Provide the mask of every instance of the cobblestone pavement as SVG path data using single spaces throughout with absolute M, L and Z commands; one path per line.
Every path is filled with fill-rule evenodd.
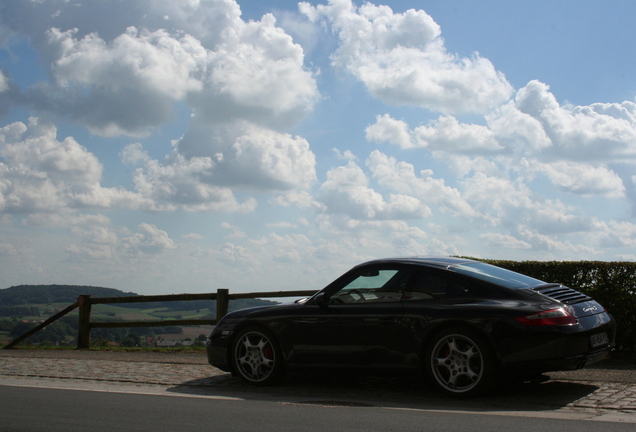
M 599 389 L 583 399 L 576 401 L 575 406 L 590 408 L 600 408 L 622 410 L 631 410 L 636 414 L 636 385 L 628 385 L 616 383 L 601 384 Z
M 131 383 L 167 386 L 190 392 L 203 389 L 228 392 L 257 394 L 264 391 L 273 392 L 247 386 L 228 374 L 209 366 L 203 353 L 145 353 L 82 351 L 0 350 L 0 384 L 11 378 L 51 378 L 69 380 L 81 380 L 114 383 Z M 524 406 L 529 404 L 542 409 L 577 409 L 610 410 L 636 415 L 636 366 L 627 367 L 586 369 L 574 372 L 563 372 L 551 374 L 546 382 L 530 386 L 518 385 L 488 398 L 491 407 Z M 310 396 L 354 399 L 372 396 L 387 399 L 417 401 L 424 403 L 439 402 L 439 397 L 429 390 L 424 392 L 410 380 L 395 380 L 371 377 L 350 379 L 338 377 L 304 375 L 297 379 L 291 378 L 277 388 L 280 396 Z

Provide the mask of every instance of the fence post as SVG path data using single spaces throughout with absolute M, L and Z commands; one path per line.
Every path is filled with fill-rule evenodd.
M 91 308 L 90 295 L 80 295 L 77 300 L 79 305 L 79 315 L 78 336 L 77 349 L 85 349 L 90 347 L 90 324 Z
M 228 313 L 229 305 L 229 289 L 217 289 L 216 306 L 216 317 L 217 323 L 224 316 Z

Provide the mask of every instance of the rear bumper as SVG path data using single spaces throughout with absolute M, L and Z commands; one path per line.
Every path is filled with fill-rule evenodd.
M 504 367 L 516 368 L 538 372 L 543 372 L 563 370 L 576 370 L 600 361 L 608 357 L 615 345 L 616 326 L 614 321 L 606 312 L 595 316 L 585 317 L 579 320 L 578 325 L 559 329 L 539 329 L 532 335 L 521 338 L 509 338 L 501 345 L 502 351 L 507 354 L 501 357 L 501 361 Z M 597 346 L 592 336 L 604 334 L 608 337 L 603 345 Z
M 559 371 L 577 370 L 598 362 L 603 360 L 608 357 L 612 350 L 610 347 L 606 347 L 606 348 L 580 355 L 557 359 L 543 360 L 526 364 L 526 369 L 538 372 Z

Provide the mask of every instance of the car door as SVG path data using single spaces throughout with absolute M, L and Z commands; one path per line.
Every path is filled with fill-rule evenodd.
M 411 328 L 417 344 L 420 344 L 427 333 L 429 326 L 445 321 L 456 322 L 480 319 L 480 314 L 487 309 L 478 305 L 481 301 L 478 297 L 483 296 L 478 285 L 471 285 L 443 271 L 428 269 L 421 269 L 413 272 L 408 285 L 403 294 L 404 317 L 403 324 Z
M 401 346 L 405 330 L 402 322 L 403 310 L 401 299 L 410 271 L 406 266 L 365 267 L 351 272 L 328 287 L 321 299 L 305 306 L 294 319 L 293 327 L 294 339 L 293 362 L 299 364 L 345 365 L 398 365 L 404 362 Z

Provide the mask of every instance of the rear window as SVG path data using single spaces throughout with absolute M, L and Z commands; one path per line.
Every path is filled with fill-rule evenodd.
M 545 282 L 522 274 L 480 262 L 471 263 L 452 266 L 451 269 L 458 273 L 485 281 L 508 288 L 516 289 L 517 288 L 524 288 L 544 284 Z

